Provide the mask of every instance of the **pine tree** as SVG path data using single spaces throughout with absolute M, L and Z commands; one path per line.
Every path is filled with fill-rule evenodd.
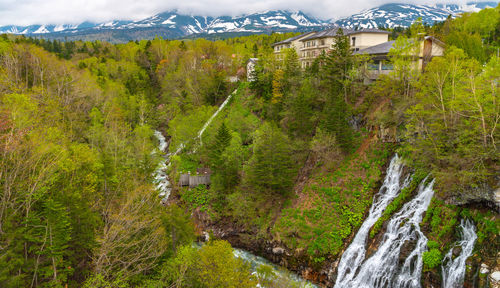
M 211 165 L 216 172 L 218 168 L 221 164 L 220 159 L 221 161 L 221 156 L 225 149 L 230 145 L 231 139 L 231 135 L 229 130 L 223 121 L 218 130 L 215 138 L 213 142 L 209 147 L 210 151 Z
M 348 150 L 352 148 L 352 138 L 353 132 L 349 125 L 348 120 L 350 113 L 347 96 L 349 88 L 347 81 L 349 72 L 353 65 L 354 61 L 350 47 L 348 37 L 343 36 L 343 31 L 339 29 L 333 45 L 333 49 L 325 60 L 325 64 L 323 67 L 323 84 L 328 92 L 328 98 L 323 113 L 323 119 L 322 123 L 324 128 L 328 131 L 333 133 L 340 145 L 344 150 Z
M 278 194 L 285 195 L 289 194 L 295 179 L 295 165 L 291 157 L 292 151 L 288 137 L 274 124 L 265 123 L 256 133 L 253 148 L 253 154 L 245 169 L 246 184 L 253 188 L 255 192 Z

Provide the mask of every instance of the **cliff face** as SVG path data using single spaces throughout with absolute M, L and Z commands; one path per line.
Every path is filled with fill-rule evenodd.
M 197 209 L 192 213 L 200 232 L 212 233 L 214 237 L 226 240 L 234 247 L 246 250 L 263 257 L 278 265 L 282 266 L 306 279 L 325 287 L 333 287 L 337 276 L 337 270 L 340 258 L 356 234 L 358 229 L 354 229 L 344 241 L 341 251 L 335 255 L 330 255 L 321 262 L 315 262 L 304 248 L 291 248 L 281 239 L 271 232 L 271 226 L 264 234 L 256 228 L 249 228 L 239 224 L 236 220 L 229 217 L 224 217 L 215 221 L 211 219 L 208 214 Z M 494 239 L 486 239 L 481 242 L 476 243 L 475 252 L 467 261 L 467 266 L 464 287 L 493 287 L 488 285 L 495 284 L 492 274 L 499 269 L 497 251 L 498 245 Z M 442 282 L 441 265 L 433 269 L 424 268 L 421 279 L 423 287 L 440 287 Z M 436 214 L 440 204 L 433 204 L 427 213 L 431 213 L 422 221 L 422 230 L 431 241 L 436 234 L 430 223 L 433 215 L 440 215 L 446 223 L 446 213 Z M 387 220 L 377 234 L 367 240 L 366 259 L 376 252 L 383 238 L 387 225 Z M 443 245 L 450 245 L 458 240 L 459 230 L 455 227 L 442 237 Z M 409 242 L 403 245 L 399 260 L 403 261 L 411 252 L 415 243 Z M 492 211 L 485 206 L 481 208 L 477 206 L 462 209 L 469 209 L 475 211 Z M 447 206 L 450 211 L 461 211 L 462 208 L 452 208 L 456 206 Z M 411 170 L 405 167 L 404 177 L 410 174 Z M 460 247 L 453 251 L 456 257 L 460 252 Z M 381 182 L 379 180 L 375 190 L 380 188 Z M 454 212 L 453 217 L 459 217 L 459 212 Z M 498 214 L 489 220 L 498 219 Z M 414 190 L 410 197 L 416 196 Z M 381 171 L 386 171 L 386 164 Z M 442 225 L 437 229 L 445 229 Z M 475 203 L 485 203 L 483 200 Z M 296 233 L 295 237 L 302 237 Z M 448 249 L 443 246 L 442 251 Z M 483 268 L 488 266 L 488 271 Z M 439 199 L 435 203 L 441 203 Z M 381 179 L 386 176 L 382 174 Z M 368 210 L 363 218 L 367 216 Z
M 489 182 L 483 182 L 476 186 L 465 187 L 455 195 L 452 196 L 445 200 L 447 203 L 460 206 L 467 205 L 473 205 L 478 204 L 487 206 L 489 208 L 500 212 L 500 171 L 497 171 L 496 176 L 493 176 Z

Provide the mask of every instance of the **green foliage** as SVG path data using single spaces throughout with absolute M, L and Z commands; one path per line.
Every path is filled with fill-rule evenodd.
M 266 123 L 256 132 L 253 147 L 253 154 L 245 168 L 245 177 L 246 184 L 252 187 L 255 191 L 263 193 L 272 193 L 279 195 L 288 195 L 293 184 L 294 180 L 293 176 L 295 173 L 295 164 L 290 156 L 291 152 L 288 137 L 282 133 L 278 127 L 272 124 Z
M 170 236 L 169 238 L 172 244 L 172 250 L 174 254 L 177 252 L 177 247 L 191 244 L 195 239 L 195 235 L 194 226 L 191 221 L 190 217 L 185 213 L 184 209 L 174 204 L 169 205 L 165 214 L 162 219 L 165 230 Z M 196 199 L 193 202 L 200 201 Z
M 214 189 L 219 191 L 226 192 L 230 191 L 236 187 L 240 182 L 241 178 L 240 173 L 241 168 L 246 158 L 247 150 L 245 150 L 242 144 L 242 141 L 238 133 L 234 132 L 231 137 L 231 141 L 227 147 L 220 156 L 220 164 L 216 168 L 216 172 L 212 179 L 213 187 Z
M 181 195 L 182 200 L 186 202 L 192 209 L 199 208 L 204 212 L 208 210 L 209 208 L 209 194 L 207 190 L 204 185 L 200 185 L 192 189 L 186 189 Z
M 213 143 L 209 144 L 210 161 L 212 167 L 220 167 L 223 163 L 221 160 L 222 155 L 227 147 L 230 145 L 231 139 L 231 134 L 224 122 L 222 122 L 213 141 Z
M 351 51 L 348 37 L 343 36 L 342 29 L 339 29 L 333 45 L 332 50 L 325 59 L 326 63 L 322 66 L 323 84 L 326 88 L 328 97 L 325 107 L 323 111 L 322 128 L 334 134 L 340 146 L 346 151 L 351 151 L 353 144 L 353 132 L 348 122 L 348 118 L 350 115 L 350 107 L 348 104 L 349 80 L 348 76 L 350 71 L 354 64 L 354 58 Z
M 123 288 L 128 287 L 128 283 L 119 277 L 116 277 L 116 280 L 110 281 L 106 280 L 101 274 L 95 274 L 97 275 L 92 275 L 86 279 L 84 283 L 83 284 L 82 288 Z
M 422 256 L 424 266 L 430 269 L 433 269 L 441 265 L 442 258 L 442 254 L 440 250 L 435 248 L 433 248 L 428 251 L 424 252 Z
M 199 132 L 205 123 L 216 110 L 214 107 L 205 106 L 201 106 L 191 111 L 187 115 L 180 114 L 170 121 L 169 124 L 168 134 L 172 136 L 172 141 L 170 145 L 170 151 L 175 152 L 179 148 L 181 144 L 185 145 L 186 149 L 189 150 L 191 149 L 195 143 L 192 141 L 197 138 Z
M 413 174 L 412 180 L 409 185 L 402 189 L 398 195 L 387 207 L 384 211 L 382 215 L 376 222 L 373 226 L 370 231 L 370 237 L 374 238 L 375 236 L 380 230 L 385 222 L 389 220 L 392 215 L 396 212 L 408 201 L 419 185 L 426 176 L 426 174 L 422 171 L 418 171 Z
M 500 9 L 497 7 L 482 10 L 476 13 L 467 13 L 455 19 L 448 19 L 444 24 L 440 31 L 443 35 L 446 43 L 450 46 L 454 46 L 463 50 L 469 57 L 474 58 L 483 64 L 488 61 L 489 57 L 498 52 L 496 50 L 499 46 L 499 33 L 498 26 L 500 19 Z
M 500 131 L 498 127 L 494 122 L 500 117 L 498 106 L 498 86 L 496 82 L 500 74 L 500 62 L 497 57 L 493 57 L 487 65 L 480 69 L 476 60 L 467 58 L 462 50 L 450 47 L 443 58 L 434 58 L 429 64 L 418 85 L 420 89 L 416 96 L 417 103 L 406 110 L 407 120 L 405 137 L 408 141 L 404 148 L 405 152 L 414 162 L 418 166 L 431 170 L 437 181 L 437 191 L 459 191 L 488 179 L 492 174 L 492 163 L 497 162 L 496 151 L 496 144 Z
M 168 262 L 162 274 L 165 280 L 173 284 L 177 287 L 232 287 L 236 288 L 243 287 L 254 287 L 257 283 L 255 279 L 251 274 L 249 264 L 238 258 L 234 257 L 232 249 L 228 242 L 224 241 L 212 241 L 198 249 L 187 246 L 182 247 L 176 257 Z
M 385 164 L 390 153 L 389 147 L 374 145 L 370 147 L 365 156 L 355 155 L 341 162 L 337 169 L 317 174 L 304 189 L 303 193 L 307 200 L 297 207 L 283 209 L 282 214 L 273 228 L 273 233 L 277 233 L 285 244 L 292 249 L 300 248 L 305 249 L 312 261 L 320 263 L 324 261 L 328 255 L 337 255 L 342 250 L 345 240 L 361 225 L 364 215 L 371 204 L 373 195 L 381 176 L 381 167 Z M 300 234 L 300 238 L 295 236 Z

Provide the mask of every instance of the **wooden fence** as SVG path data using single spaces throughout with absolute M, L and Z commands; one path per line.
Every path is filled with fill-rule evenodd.
M 179 180 L 179 186 L 188 186 L 191 188 L 193 188 L 199 185 L 211 185 L 210 174 L 200 175 L 181 174 Z

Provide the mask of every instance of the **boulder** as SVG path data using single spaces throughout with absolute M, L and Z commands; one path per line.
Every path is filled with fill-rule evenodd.
M 496 288 L 500 287 L 500 271 L 494 271 L 494 272 L 490 274 L 491 286 L 492 288 Z
M 489 266 L 484 263 L 482 263 L 480 268 L 480 272 L 481 274 L 485 274 L 489 273 L 490 269 L 489 271 Z
M 276 255 L 282 255 L 285 251 L 285 249 L 281 247 L 275 247 L 272 249 L 272 253 Z

